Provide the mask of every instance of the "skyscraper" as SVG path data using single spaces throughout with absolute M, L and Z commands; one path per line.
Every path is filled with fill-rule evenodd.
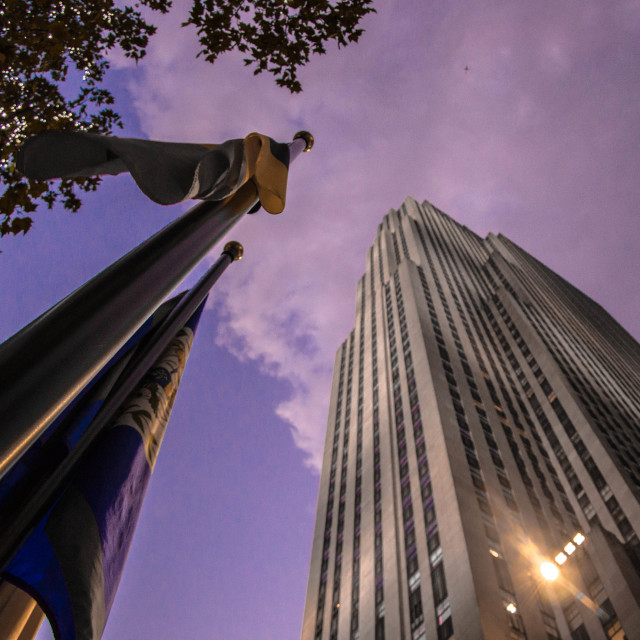
M 357 287 L 355 328 L 337 350 L 302 633 L 303 640 L 499 640 L 640 639 L 640 588 L 638 542 L 640 531 L 640 346 L 597 304 L 502 235 L 481 238 L 430 204 L 409 199 L 386 215 L 367 254 L 367 268 Z

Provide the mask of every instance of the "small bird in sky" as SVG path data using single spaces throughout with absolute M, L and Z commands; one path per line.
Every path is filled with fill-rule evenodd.
M 464 70 L 466 74 L 469 70 L 469 68 L 467 64 L 464 69 Z

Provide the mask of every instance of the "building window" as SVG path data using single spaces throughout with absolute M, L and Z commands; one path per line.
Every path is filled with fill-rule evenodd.
M 453 635 L 453 627 L 451 617 L 451 611 L 449 599 L 448 598 L 439 604 L 437 608 L 438 640 L 446 640 Z
M 441 563 L 432 568 L 431 574 L 433 591 L 434 602 L 442 602 L 448 595 L 445 578 L 443 564 Z

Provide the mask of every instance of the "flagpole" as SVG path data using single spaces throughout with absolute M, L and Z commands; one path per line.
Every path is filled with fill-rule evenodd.
M 34 526 L 50 506 L 102 429 L 112 420 L 124 402 L 182 328 L 206 298 L 215 283 L 230 264 L 242 258 L 244 250 L 240 243 L 233 241 L 226 244 L 221 255 L 193 287 L 184 296 L 154 330 L 153 339 L 126 367 L 114 389 L 105 399 L 100 409 L 74 447 L 48 478 L 32 494 L 21 506 L 19 513 L 11 514 L 6 525 L 0 532 L 0 572 L 6 567 Z
M 93 378 L 161 303 L 184 279 L 227 231 L 258 203 L 257 189 L 252 182 L 248 182 L 232 196 L 220 202 L 201 202 L 83 285 L 6 341 L 0 347 L 0 479 Z M 290 162 L 313 145 L 312 135 L 300 131 L 289 145 Z

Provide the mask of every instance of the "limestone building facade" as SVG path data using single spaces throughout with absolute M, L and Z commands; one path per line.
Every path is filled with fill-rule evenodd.
M 501 234 L 483 239 L 430 204 L 409 199 L 385 216 L 367 256 L 366 271 L 357 286 L 355 327 L 337 351 L 302 632 L 302 640 L 597 640 L 640 639 L 640 588 L 638 542 L 640 534 L 640 346 L 605 310 Z

